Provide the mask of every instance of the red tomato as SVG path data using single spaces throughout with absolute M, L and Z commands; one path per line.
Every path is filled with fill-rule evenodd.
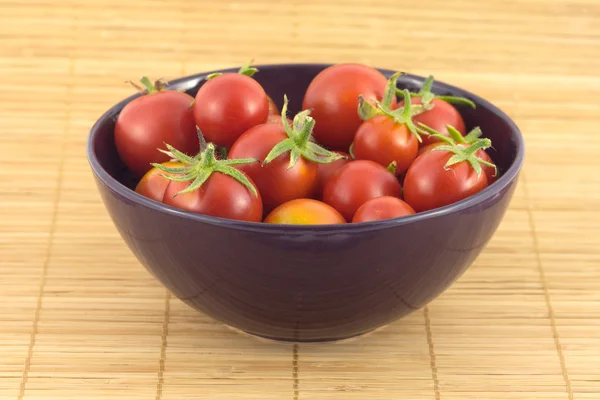
M 114 138 L 117 151 L 122 161 L 136 176 L 141 177 L 152 168 L 151 163 L 161 163 L 169 161 L 170 157 L 157 149 L 164 149 L 164 142 L 169 143 L 188 155 L 195 155 L 199 150 L 195 123 L 190 105 L 194 102 L 192 97 L 184 93 L 176 91 L 156 91 L 137 98 L 126 105 L 117 118 L 114 133 Z
M 315 192 L 317 181 L 317 164 L 300 157 L 295 165 L 289 169 L 289 154 L 283 154 L 264 166 L 260 163 L 244 164 L 236 167 L 252 178 L 261 194 L 266 213 L 280 205 L 294 199 L 312 197 Z M 229 158 L 255 158 L 262 162 L 275 145 L 288 138 L 282 124 L 260 124 L 247 131 L 234 143 L 229 152 Z
M 357 210 L 367 201 L 377 197 L 386 196 L 401 197 L 401 188 L 400 184 L 394 175 L 383 166 L 373 161 L 367 160 L 356 160 L 351 161 L 341 168 L 330 178 L 325 186 L 323 196 L 323 201 L 333 207 L 341 213 L 347 221 L 351 221 Z
M 192 181 L 182 182 L 171 181 L 167 187 L 163 199 L 163 203 L 172 206 L 185 210 L 201 214 L 224 218 L 254 222 L 262 221 L 263 210 L 260 194 L 256 196 L 246 187 L 231 176 L 215 171 L 200 188 L 191 192 L 175 195 L 180 191 L 186 189 Z
M 397 197 L 385 196 L 381 196 L 370 200 L 364 203 L 357 211 L 354 215 L 352 222 L 356 223 L 361 222 L 373 221 L 389 219 L 413 214 L 416 212 L 406 203 Z
M 195 122 L 204 135 L 207 141 L 229 148 L 239 136 L 252 127 L 266 122 L 269 112 L 269 104 L 267 96 L 261 85 L 251 77 L 238 73 L 225 73 L 209 80 L 203 84 L 196 95 L 193 110 Z
M 344 157 L 346 157 L 329 163 L 322 164 L 318 164 L 317 169 L 317 190 L 315 194 L 316 197 L 321 197 L 323 192 L 324 187 L 327 182 L 332 175 L 338 170 L 352 160 L 349 154 L 341 151 L 336 152 Z
M 486 175 L 488 180 L 488 185 L 496 181 L 498 177 L 497 174 L 496 169 L 490 166 L 482 165 L 482 168 Z M 441 141 L 437 141 L 429 144 L 420 148 L 419 147 L 418 156 L 424 153 L 432 150 L 437 147 L 443 145 L 447 144 Z M 486 151 L 481 149 L 474 154 L 485 162 L 493 163 L 492 159 Z M 461 143 L 460 146 L 468 147 L 469 143 Z
M 396 161 L 396 172 L 398 175 L 406 171 L 417 155 L 419 144 L 417 137 L 412 133 L 405 124 L 397 122 L 393 118 L 386 115 L 377 115 L 362 123 L 358 130 L 354 139 L 354 145 L 353 149 L 356 159 L 364 159 L 374 161 L 386 167 L 393 162 Z
M 144 196 L 157 201 L 162 202 L 166 188 L 171 181 L 160 175 L 171 175 L 162 171 L 156 167 L 152 167 L 141 179 L 136 186 L 135 191 Z M 169 161 L 161 164 L 164 166 L 170 168 L 176 168 L 185 166 L 182 163 Z
M 358 103 L 358 96 L 362 95 L 366 100 L 375 100 L 382 101 L 387 83 L 386 77 L 374 68 L 359 64 L 338 64 L 329 67 L 320 72 L 311 82 L 305 94 L 302 109 L 313 109 L 312 115 L 316 122 L 314 136 L 317 141 L 327 147 L 333 149 L 347 151 L 354 138 L 355 133 L 362 122 L 357 113 Z M 393 104 L 397 102 L 394 97 Z
M 346 222 L 342 215 L 332 207 L 320 201 L 312 199 L 296 199 L 285 203 L 274 209 L 264 220 L 265 223 L 280 224 L 293 224 L 300 225 L 323 224 L 342 224 Z
M 422 123 L 437 131 L 445 136 L 449 136 L 446 125 L 450 125 L 459 131 L 462 135 L 466 135 L 466 129 L 464 121 L 458 110 L 454 106 L 447 102 L 438 98 L 434 98 L 431 103 L 435 106 L 431 110 L 425 111 L 413 117 L 414 124 Z M 423 146 L 439 141 L 437 138 L 426 135 L 422 135 L 422 142 L 421 146 Z M 418 97 L 411 98 L 412 104 L 422 104 L 421 99 Z M 404 104 L 403 100 L 400 104 Z
M 404 181 L 404 200 L 417 212 L 425 211 L 448 205 L 466 198 L 484 189 L 488 184 L 486 173 L 477 174 L 471 165 L 466 161 L 461 161 L 448 167 L 444 166 L 455 153 L 444 150 L 433 150 L 424 153 L 417 158 L 409 168 Z

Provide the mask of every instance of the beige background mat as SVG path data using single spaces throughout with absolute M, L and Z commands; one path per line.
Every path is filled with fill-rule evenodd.
M 1 400 L 192 399 L 274 399 L 543 400 L 600 400 L 600 249 L 600 70 L 600 2 L 593 0 L 398 1 L 330 0 L 147 1 L 99 0 L 0 0 L 0 391 Z M 463 87 L 488 98 L 514 117 L 526 136 L 527 154 L 522 180 L 506 218 L 489 246 L 460 280 L 425 309 L 360 340 L 333 345 L 295 345 L 265 343 L 239 334 L 192 310 L 170 296 L 134 259 L 116 232 L 101 203 L 86 160 L 85 144 L 90 126 L 111 105 L 134 92 L 123 82 L 145 74 L 168 79 L 211 69 L 241 65 L 253 57 L 256 63 L 354 61 L 421 74 L 434 74 L 437 79 Z

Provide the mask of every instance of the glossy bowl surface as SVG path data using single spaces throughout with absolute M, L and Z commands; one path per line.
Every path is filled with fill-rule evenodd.
M 390 220 L 357 224 L 310 226 L 271 225 L 228 220 L 185 212 L 145 198 L 132 190 L 135 184 L 118 158 L 113 141 L 115 119 L 122 108 L 137 95 L 131 96 L 108 110 L 92 128 L 88 144 L 88 158 L 100 193 L 107 210 L 125 242 L 143 266 L 177 297 L 198 310 L 226 324 L 251 334 L 279 340 L 298 341 L 328 341 L 357 336 L 390 323 L 422 307 L 449 287 L 469 266 L 489 241 L 500 223 L 514 192 L 524 155 L 523 139 L 517 127 L 507 115 L 484 99 L 455 87 L 436 81 L 433 92 L 467 97 L 477 104 L 476 110 L 460 107 L 468 129 L 478 125 L 494 144 L 492 155 L 503 174 L 495 183 L 476 195 L 454 204 L 427 212 Z M 306 88 L 315 75 L 329 65 L 323 64 L 258 65 L 259 71 L 255 76 L 281 109 L 284 92 L 290 100 L 290 115 L 298 111 Z M 211 71 L 172 81 L 169 87 L 185 90 L 193 96 Z M 398 87 L 416 90 L 424 80 L 421 76 L 405 75 L 399 79 Z M 381 70 L 388 78 L 394 71 Z

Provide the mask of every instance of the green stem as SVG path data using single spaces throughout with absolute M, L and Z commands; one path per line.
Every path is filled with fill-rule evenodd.
M 254 61 L 255 60 L 250 60 L 247 64 L 243 65 L 239 70 L 238 73 L 244 75 L 251 77 L 257 72 L 258 72 L 258 69 L 254 67 L 251 67 L 251 65 Z
M 175 194 L 175 196 L 194 191 L 200 189 L 213 173 L 218 172 L 232 177 L 249 189 L 254 195 L 258 197 L 258 192 L 256 188 L 242 172 L 231 166 L 235 165 L 252 163 L 259 161 L 255 159 L 218 159 L 215 157 L 216 147 L 212 142 L 207 144 L 200 130 L 197 129 L 200 146 L 200 152 L 194 157 L 187 155 L 167 144 L 165 145 L 175 159 L 185 165 L 185 167 L 167 167 L 161 164 L 153 163 L 154 166 L 170 175 L 161 175 L 170 181 L 183 182 L 191 182 L 189 186 Z
M 381 102 L 382 107 L 389 110 L 391 107 L 395 96 L 395 92 L 398 78 L 404 73 L 402 72 L 396 72 L 388 79 L 385 90 L 384 96 Z
M 250 77 L 252 77 L 255 73 L 259 71 L 256 67 L 250 67 L 254 60 L 251 60 L 250 62 L 244 65 L 239 69 L 237 73 Z M 206 80 L 210 80 L 214 78 L 223 74 L 223 73 L 219 72 L 215 72 L 206 76 Z
M 310 115 L 310 110 L 304 110 L 295 115 L 291 126 L 287 119 L 288 100 L 287 95 L 284 95 L 284 103 L 281 112 L 282 123 L 287 137 L 278 143 L 272 148 L 263 161 L 263 165 L 267 165 L 275 159 L 283 154 L 289 153 L 290 160 L 288 165 L 288 169 L 293 168 L 296 164 L 300 157 L 316 163 L 329 163 L 344 157 L 338 153 L 332 152 L 322 147 L 315 142 L 312 137 L 312 132 L 315 125 L 315 121 Z
M 142 94 L 150 94 L 164 91 L 168 83 L 162 78 L 157 79 L 153 82 L 146 76 L 142 76 L 140 79 L 141 86 L 129 80 L 125 82 L 131 84 L 135 88 Z
M 446 136 L 425 125 L 420 122 L 419 126 L 433 137 L 447 143 L 433 148 L 431 151 L 446 151 L 454 154 L 446 163 L 445 168 L 461 162 L 466 162 L 470 164 L 479 177 L 482 171 L 482 165 L 494 168 L 494 177 L 497 173 L 497 169 L 496 165 L 477 157 L 476 154 L 479 150 L 484 150 L 492 146 L 492 141 L 488 138 L 481 138 L 482 132 L 480 127 L 476 127 L 469 132 L 464 138 L 454 127 L 447 125 L 447 129 L 450 136 Z
M 436 138 L 447 143 L 453 144 L 454 143 L 471 144 L 480 139 L 482 135 L 482 131 L 480 127 L 476 127 L 471 130 L 466 136 L 462 136 L 462 135 L 457 129 L 450 125 L 446 125 L 448 136 L 444 135 L 430 127 L 422 123 L 418 123 L 418 129 L 425 132 L 428 135 Z
M 386 169 L 394 175 L 396 175 L 397 169 L 397 165 L 396 161 L 392 161 L 387 167 Z
M 443 95 L 437 95 L 432 92 L 432 88 L 434 80 L 433 75 L 429 75 L 425 80 L 422 85 L 420 90 L 416 93 L 410 93 L 410 97 L 420 97 L 423 104 L 429 104 L 436 98 L 447 102 L 453 104 L 461 104 L 466 105 L 474 109 L 476 108 L 476 104 L 472 101 L 468 99 L 463 97 Z M 396 88 L 396 94 L 406 100 L 406 97 L 402 90 Z

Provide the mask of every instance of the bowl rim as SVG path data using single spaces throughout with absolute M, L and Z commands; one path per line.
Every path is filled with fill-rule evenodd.
M 289 234 L 321 233 L 328 235 L 334 234 L 357 233 L 390 228 L 413 223 L 463 211 L 496 195 L 512 183 L 519 174 L 524 161 L 525 145 L 523 135 L 514 121 L 504 112 L 492 103 L 477 95 L 464 89 L 436 80 L 433 86 L 469 98 L 477 104 L 484 107 L 508 124 L 511 132 L 511 139 L 516 143 L 516 155 L 510 167 L 493 183 L 481 191 L 467 198 L 451 204 L 431 210 L 384 220 L 357 223 L 297 225 L 242 221 L 194 213 L 166 205 L 146 197 L 125 186 L 106 171 L 100 163 L 93 145 L 102 124 L 111 119 L 115 119 L 125 105 L 141 95 L 137 93 L 122 100 L 111 107 L 94 123 L 88 136 L 86 149 L 88 161 L 94 174 L 113 192 L 138 205 L 173 216 L 199 222 L 247 231 L 290 235 Z M 167 89 L 186 90 L 194 89 L 207 75 L 216 72 L 226 73 L 239 71 L 239 66 L 189 75 L 169 81 Z M 260 70 L 268 70 L 284 68 L 319 68 L 323 69 L 336 64 L 330 63 L 282 63 L 253 65 Z M 402 80 L 421 84 L 425 78 L 414 74 L 406 73 L 401 76 Z M 388 77 L 396 71 L 374 67 Z

